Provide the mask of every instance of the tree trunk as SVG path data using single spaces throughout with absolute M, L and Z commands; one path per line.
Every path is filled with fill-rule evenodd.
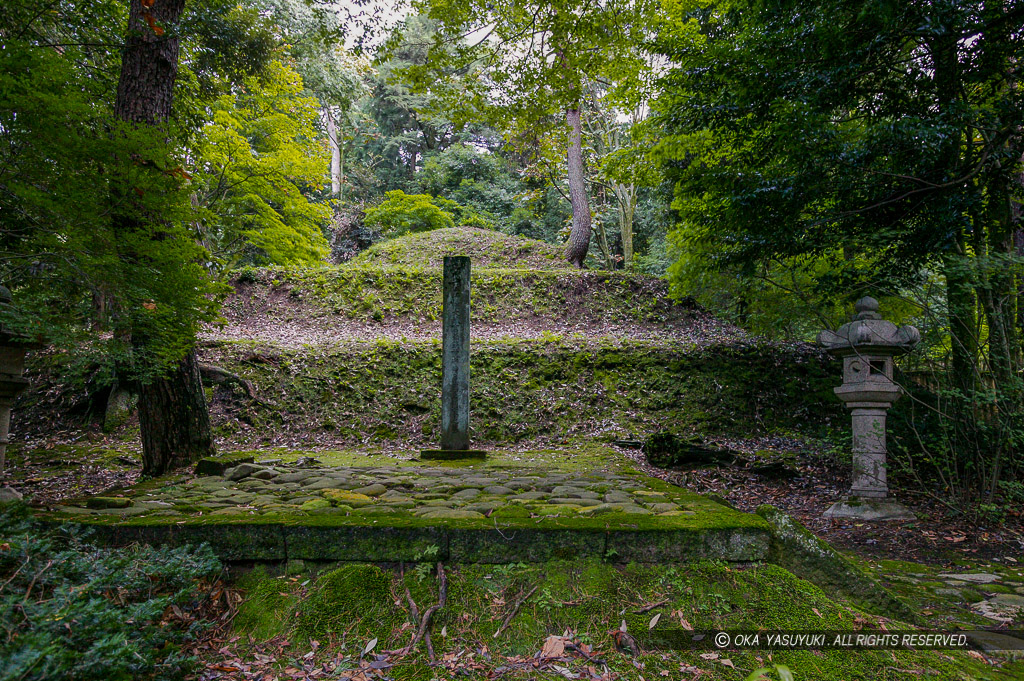
M 140 386 L 139 405 L 139 416 L 143 450 L 143 475 L 160 475 L 172 469 L 189 465 L 198 459 L 215 453 L 212 437 L 208 408 L 202 388 L 199 364 L 195 350 L 191 350 L 168 375 Z
M 581 269 L 589 248 L 591 233 L 591 214 L 584 179 L 584 172 L 582 152 L 581 117 L 579 108 L 566 109 L 566 119 L 570 127 L 570 133 L 567 159 L 570 200 L 572 207 L 572 224 L 565 254 L 568 261 Z
M 623 264 L 625 269 L 632 269 L 634 253 L 633 248 L 633 228 L 635 215 L 637 190 L 635 184 L 626 185 L 613 182 L 613 187 L 619 205 L 620 229 L 623 253 Z
M 128 30 L 114 112 L 119 119 L 136 125 L 161 126 L 170 118 L 178 63 L 180 39 L 177 34 L 177 27 L 187 0 L 130 0 Z M 208 409 L 202 387 L 196 354 L 194 348 L 164 376 L 140 385 L 139 407 L 144 473 L 156 475 L 214 453 Z M 114 217 L 117 228 L 129 233 L 146 229 L 146 221 L 158 218 L 131 211 L 130 206 L 127 212 L 119 212 Z M 135 335 L 132 342 L 138 347 L 145 347 L 146 340 Z M 119 187 L 121 197 L 131 197 L 130 187 Z
M 148 8 L 143 6 L 143 0 L 130 0 L 128 31 L 115 105 L 115 115 L 122 120 L 140 124 L 159 125 L 166 121 L 171 113 L 174 84 L 178 68 L 179 40 L 176 34 L 177 25 L 185 7 L 185 0 L 154 0 Z
M 331 150 L 331 162 L 330 171 L 332 191 L 332 196 L 336 197 L 340 197 L 342 172 L 341 169 L 341 150 L 338 138 L 337 126 L 333 112 L 330 107 L 325 107 L 325 114 L 328 134 Z

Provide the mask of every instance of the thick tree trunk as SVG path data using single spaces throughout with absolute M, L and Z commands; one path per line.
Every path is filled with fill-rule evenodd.
M 185 6 L 185 0 L 153 0 L 151 6 L 145 7 L 142 0 L 130 0 L 128 31 L 115 105 L 115 115 L 122 120 L 140 124 L 159 125 L 168 119 L 171 112 L 174 84 L 178 70 L 179 40 L 175 32 Z
M 572 224 L 565 254 L 568 261 L 581 269 L 589 249 L 591 234 L 591 214 L 584 179 L 584 172 L 582 152 L 581 117 L 579 108 L 566 109 L 566 119 L 570 128 L 570 132 L 567 159 L 570 200 L 572 207 Z
M 139 416 L 143 450 L 143 473 L 147 475 L 159 475 L 175 468 L 189 465 L 204 456 L 214 455 L 215 451 L 212 438 L 208 408 L 202 388 L 199 363 L 194 349 L 167 375 L 140 386 L 139 405 Z
M 115 115 L 120 119 L 140 126 L 161 126 L 170 118 L 179 54 L 177 27 L 187 0 L 130 0 L 128 30 L 115 106 Z M 208 409 L 202 387 L 197 357 L 194 348 L 166 375 L 140 385 L 139 402 L 140 426 L 143 449 L 144 473 L 156 475 L 214 453 Z M 128 233 L 148 228 L 146 221 L 159 219 L 130 210 L 114 215 L 117 228 Z M 120 187 L 121 197 L 131 197 L 130 187 Z M 146 343 L 144 338 L 134 337 L 132 342 L 141 347 Z

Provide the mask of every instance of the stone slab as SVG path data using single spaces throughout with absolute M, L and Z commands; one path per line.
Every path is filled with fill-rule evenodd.
M 875 499 L 862 497 L 845 499 L 835 503 L 822 515 L 826 518 L 844 518 L 871 521 L 915 520 L 916 516 L 907 508 L 893 499 Z
M 304 526 L 287 526 L 284 530 L 288 559 L 335 561 L 414 562 L 422 560 L 448 560 L 448 539 L 442 528 L 436 527 L 407 528 L 403 527 L 377 527 L 356 525 L 324 527 Z
M 468 562 L 498 564 L 525 562 L 543 562 L 551 560 L 594 559 L 601 560 L 605 557 L 606 537 L 604 532 L 579 530 L 547 530 L 518 528 L 520 529 L 469 530 L 452 529 L 448 532 L 449 560 L 456 562 Z
M 474 459 L 485 459 L 487 455 L 487 450 L 454 450 L 435 449 L 431 450 L 422 450 L 420 453 L 420 458 L 426 460 L 435 460 L 444 461 Z

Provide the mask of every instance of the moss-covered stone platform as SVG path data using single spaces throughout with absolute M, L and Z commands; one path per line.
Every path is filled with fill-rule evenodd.
M 532 562 L 563 558 L 585 558 L 623 562 L 671 562 L 709 558 L 738 562 L 761 561 L 768 557 L 771 538 L 768 524 L 758 515 L 746 514 L 635 471 L 625 459 L 577 458 L 566 452 L 498 453 L 487 461 L 446 464 L 415 460 L 412 453 L 392 456 L 345 453 L 317 453 L 317 462 L 295 462 L 296 455 L 256 457 L 257 463 L 228 467 L 222 475 L 180 476 L 145 482 L 113 498 L 84 499 L 57 509 L 57 516 L 91 525 L 103 540 L 119 545 L 137 541 L 174 544 L 207 542 L 226 560 L 412 561 L 427 560 L 497 563 Z

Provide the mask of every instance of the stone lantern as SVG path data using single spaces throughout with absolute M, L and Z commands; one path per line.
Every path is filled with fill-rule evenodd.
M 23 391 L 30 383 L 23 377 L 25 357 L 27 350 L 40 347 L 40 345 L 12 332 L 0 325 L 0 477 L 3 477 L 11 413 L 15 397 Z M 0 502 L 21 498 L 18 492 L 3 486 L 0 490 Z M 6 288 L 0 285 L 0 307 L 8 307 L 11 303 L 11 292 Z
M 886 412 L 902 393 L 902 389 L 893 382 L 893 357 L 911 350 L 921 340 L 918 330 L 911 326 L 898 326 L 881 318 L 878 301 L 869 296 L 857 300 L 855 318 L 834 332 L 824 330 L 817 340 L 830 354 L 843 359 L 843 384 L 833 390 L 851 412 L 853 439 L 852 456 L 853 468 L 852 483 L 849 496 L 831 506 L 825 513 L 825 517 L 842 517 L 876 520 L 913 519 L 913 514 L 889 496 L 886 478 Z

